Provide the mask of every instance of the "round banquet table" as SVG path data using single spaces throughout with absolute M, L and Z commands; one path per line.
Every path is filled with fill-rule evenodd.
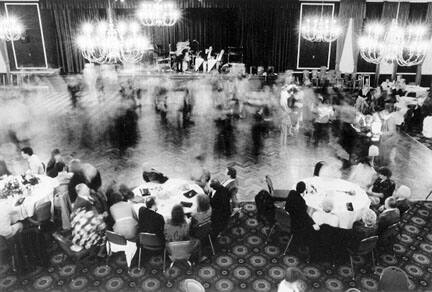
M 53 201 L 53 196 L 54 188 L 58 186 L 58 180 L 42 175 L 36 175 L 40 180 L 38 184 L 31 187 L 30 193 L 25 197 L 25 199 L 21 205 L 15 206 L 16 203 L 19 198 L 17 197 L 13 197 L 2 200 L 6 207 L 12 222 L 15 222 L 23 220 L 34 215 L 35 208 L 40 204 L 47 201 Z
M 145 206 L 142 194 L 145 189 L 148 189 L 150 195 L 155 197 L 158 210 L 157 212 L 162 215 L 165 219 L 169 219 L 171 216 L 171 212 L 174 205 L 181 204 L 183 202 L 191 204 L 191 207 L 184 207 L 184 213 L 192 213 L 196 212 L 197 206 L 197 194 L 205 194 L 200 186 L 188 180 L 180 179 L 168 179 L 164 184 L 150 183 L 145 183 L 135 188 L 133 192 L 135 196 L 134 200 L 138 202 L 134 204 L 134 211 L 138 218 L 140 207 Z M 193 189 L 197 193 L 196 195 L 191 198 L 187 198 L 184 194 Z
M 341 179 L 317 177 L 312 177 L 301 180 L 306 183 L 307 192 L 304 196 L 304 198 L 308 207 L 308 212 L 311 216 L 316 210 L 322 210 L 322 203 L 324 199 L 329 198 L 333 201 L 334 207 L 332 212 L 339 217 L 339 227 L 345 229 L 351 229 L 354 222 L 360 220 L 364 211 L 370 207 L 370 200 L 365 191 L 360 186 L 348 181 Z M 350 201 L 353 206 L 353 211 L 347 211 L 347 205 Z M 353 195 L 349 194 L 350 191 L 355 191 Z

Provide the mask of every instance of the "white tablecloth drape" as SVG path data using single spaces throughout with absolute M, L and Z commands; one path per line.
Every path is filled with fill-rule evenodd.
M 151 183 L 144 183 L 133 190 L 136 199 L 138 200 L 142 198 L 142 193 L 147 188 L 151 196 L 155 196 L 159 214 L 160 213 L 166 219 L 171 218 L 171 211 L 174 205 L 181 204 L 181 202 L 192 204 L 191 207 L 184 207 L 185 213 L 192 213 L 196 211 L 197 207 L 197 195 L 200 194 L 204 194 L 204 190 L 196 184 L 190 181 L 182 179 L 170 179 L 163 184 Z M 139 210 L 140 208 L 146 204 L 137 202 L 134 206 L 134 210 L 138 218 Z M 191 198 L 187 198 L 184 194 L 193 189 L 197 194 Z
M 32 187 L 29 195 L 25 196 L 25 199 L 21 205 L 15 206 L 16 203 L 19 198 L 12 198 L 4 199 L 8 202 L 3 206 L 6 206 L 6 212 L 8 212 L 13 223 L 18 221 L 23 220 L 34 215 L 35 209 L 38 205 L 44 202 L 51 201 L 53 208 L 53 196 L 54 188 L 59 184 L 57 180 L 47 176 L 39 175 L 40 182 L 36 185 Z
M 346 180 L 340 179 L 316 177 L 302 179 L 306 184 L 308 192 L 304 196 L 306 203 L 309 208 L 308 211 L 311 216 L 316 210 L 322 210 L 322 202 L 326 199 L 331 199 L 334 206 L 332 213 L 339 217 L 339 228 L 351 229 L 354 222 L 360 220 L 364 211 L 370 207 L 370 200 L 365 191 L 359 186 Z M 352 203 L 353 207 L 353 211 L 348 211 L 347 207 L 347 203 Z M 353 191 L 353 195 L 349 194 Z

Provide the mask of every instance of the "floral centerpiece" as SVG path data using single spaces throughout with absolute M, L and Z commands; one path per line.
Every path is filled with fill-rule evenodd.
M 21 197 L 26 195 L 30 192 L 31 187 L 39 183 L 39 178 L 32 175 L 18 176 L 8 175 L 10 176 L 4 176 L 0 178 L 0 199 L 6 199 L 16 197 Z

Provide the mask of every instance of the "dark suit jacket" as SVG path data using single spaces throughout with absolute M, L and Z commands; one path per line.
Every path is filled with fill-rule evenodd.
M 142 206 L 139 210 L 138 233 L 143 232 L 156 234 L 160 240 L 164 243 L 165 242 L 164 231 L 165 222 L 163 216 L 152 210 Z
M 212 222 L 212 227 L 214 234 L 218 234 L 224 230 L 227 227 L 231 214 L 230 196 L 228 190 L 220 184 L 213 187 L 215 191 L 210 201 L 212 209 L 212 214 L 211 218 Z
M 400 212 L 401 217 L 410 207 L 410 202 L 406 199 L 402 199 L 404 200 L 398 200 L 396 201 L 396 205 Z
M 399 209 L 391 209 L 393 210 L 384 211 L 379 215 L 378 220 L 378 232 L 380 233 L 386 229 L 387 227 L 400 221 L 400 213 Z
M 292 227 L 294 231 L 297 231 L 311 228 L 315 223 L 312 219 L 307 212 L 307 206 L 303 197 L 294 190 L 291 190 L 286 201 L 285 206 L 285 210 L 290 214 L 292 222 Z
M 365 226 L 365 225 L 362 221 L 358 221 L 353 224 L 353 230 L 352 228 L 354 240 L 358 242 L 366 238 L 377 235 L 378 229 L 378 225 L 376 224 L 372 226 Z

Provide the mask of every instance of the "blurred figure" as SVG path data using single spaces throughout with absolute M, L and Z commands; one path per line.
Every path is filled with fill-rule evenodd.
M 301 270 L 295 267 L 288 267 L 285 272 L 285 276 L 283 280 L 279 283 L 277 292 L 303 292 L 307 291 L 306 277 Z
M 59 149 L 55 149 L 51 152 L 51 156 L 50 159 L 47 164 L 46 171 L 47 176 L 54 178 L 57 177 L 58 173 L 63 171 L 63 170 L 66 166 L 62 157 Z
M 76 108 L 78 103 L 81 96 L 81 92 L 82 88 L 80 81 L 78 77 L 70 77 L 67 87 L 68 90 L 70 95 L 71 101 L 73 108 Z
M 322 203 L 322 210 L 318 210 L 313 213 L 312 218 L 315 222 L 317 224 L 321 226 L 322 225 L 326 224 L 335 228 L 339 227 L 339 219 L 336 215 L 332 213 L 333 209 L 333 202 L 329 199 L 325 199 Z
M 96 79 L 95 86 L 97 97 L 97 98 L 99 102 L 103 102 L 104 100 L 104 94 L 105 96 L 104 88 L 104 84 L 103 79 L 101 74 L 99 74 Z
M 25 147 L 21 149 L 21 154 L 24 159 L 27 160 L 28 166 L 28 168 L 27 173 L 34 174 L 34 175 L 38 174 L 41 175 L 45 173 L 44 165 L 36 154 L 34 154 L 33 149 L 30 147 Z

